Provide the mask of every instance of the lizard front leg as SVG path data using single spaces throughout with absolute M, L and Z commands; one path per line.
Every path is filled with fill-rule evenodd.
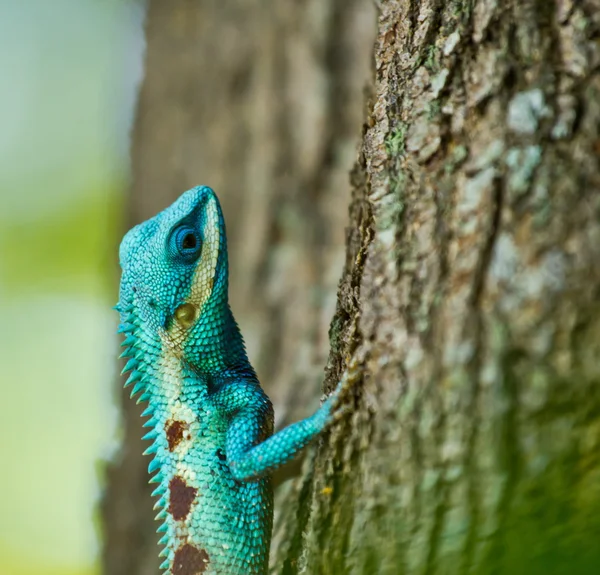
M 233 477 L 240 481 L 252 481 L 270 473 L 291 459 L 303 448 L 326 428 L 336 417 L 337 401 L 341 386 L 333 393 L 313 415 L 290 425 L 271 436 L 272 407 L 268 399 L 260 387 L 244 383 L 230 383 L 219 391 L 215 401 L 227 412 L 229 421 L 226 434 L 226 458 Z

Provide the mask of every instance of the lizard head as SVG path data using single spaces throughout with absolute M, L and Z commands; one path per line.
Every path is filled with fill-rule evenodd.
M 154 217 L 130 230 L 122 240 L 119 256 L 122 273 L 118 310 L 121 314 L 121 330 L 149 342 L 155 341 L 163 348 L 167 348 L 176 355 L 184 356 L 190 348 L 206 356 L 217 351 L 215 346 L 225 334 L 224 316 L 229 312 L 227 300 L 228 280 L 226 239 L 223 215 L 216 195 L 209 187 L 201 186 L 185 192 L 169 207 Z

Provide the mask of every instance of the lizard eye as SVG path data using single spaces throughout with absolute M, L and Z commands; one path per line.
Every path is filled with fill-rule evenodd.
M 174 241 L 175 247 L 178 253 L 184 257 L 192 259 L 200 254 L 201 248 L 201 241 L 194 229 L 188 226 L 182 226 L 176 230 L 172 237 Z

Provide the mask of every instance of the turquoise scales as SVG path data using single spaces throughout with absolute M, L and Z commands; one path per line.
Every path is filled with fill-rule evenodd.
M 184 193 L 172 206 L 128 232 L 119 247 L 122 273 L 118 310 L 122 319 L 119 331 L 125 335 L 123 357 L 129 358 L 123 372 L 131 372 L 125 386 L 134 385 L 131 394 L 148 403 L 145 439 L 154 441 L 145 454 L 155 454 L 149 468 L 158 502 L 163 562 L 162 568 L 174 575 L 218 574 L 223 575 L 263 575 L 267 570 L 273 511 L 270 473 L 297 453 L 334 419 L 341 384 L 314 415 L 273 434 L 273 408 L 248 361 L 241 335 L 228 305 L 228 262 L 224 221 L 217 197 L 209 187 L 196 187 Z

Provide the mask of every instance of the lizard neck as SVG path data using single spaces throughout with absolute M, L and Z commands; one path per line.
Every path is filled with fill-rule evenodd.
M 125 349 L 121 356 L 129 359 L 122 373 L 131 372 L 125 386 L 133 385 L 132 396 L 142 393 L 138 401 L 148 401 L 152 404 L 156 397 L 170 392 L 167 388 L 176 367 L 177 379 L 188 377 L 203 379 L 225 374 L 257 377 L 249 363 L 241 333 L 230 309 L 226 297 L 212 298 L 207 304 L 195 325 L 187 333 L 184 340 L 175 344 L 167 331 L 150 328 L 142 320 L 133 305 L 122 306 L 120 331 L 126 336 L 122 344 Z
M 245 368 L 249 365 L 242 336 L 238 326 L 229 307 L 227 299 L 220 301 L 211 301 L 205 308 L 197 323 L 190 331 L 182 347 L 183 354 L 182 359 L 186 367 L 199 374 L 214 375 Z
M 205 299 L 197 294 L 191 300 L 199 306 L 199 315 L 194 325 L 183 333 L 181 326 L 172 325 L 169 331 L 178 342 L 184 369 L 190 370 L 194 373 L 212 376 L 242 370 L 247 371 L 249 365 L 242 336 L 229 306 L 228 295 L 228 275 L 227 256 L 224 238 L 221 238 L 221 250 L 218 263 L 210 288 L 209 295 Z

